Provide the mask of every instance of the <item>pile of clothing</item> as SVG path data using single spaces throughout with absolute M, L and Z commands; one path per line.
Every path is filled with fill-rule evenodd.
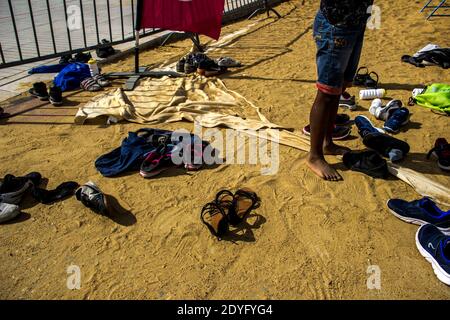
M 112 177 L 126 172 L 135 171 L 139 171 L 140 175 L 145 178 L 151 178 L 171 168 L 179 167 L 183 166 L 188 171 L 196 171 L 202 168 L 203 162 L 203 153 L 210 143 L 201 140 L 198 136 L 191 134 L 180 134 L 165 130 L 143 128 L 135 132 L 129 132 L 128 137 L 122 141 L 121 146 L 106 154 L 101 156 L 95 161 L 95 165 L 98 171 L 105 177 Z
M 362 172 L 376 178 L 386 178 L 389 173 L 387 161 L 383 157 L 387 158 L 393 162 L 397 162 L 403 160 L 410 150 L 409 144 L 386 133 L 396 133 L 409 122 L 409 118 L 410 114 L 408 109 L 403 107 L 401 100 L 392 100 L 384 107 L 380 99 L 374 99 L 369 112 L 379 120 L 385 121 L 383 129 L 375 127 L 367 116 L 360 115 L 356 117 L 354 122 L 358 129 L 359 134 L 363 140 L 363 144 L 370 150 L 360 152 L 356 151 L 346 153 L 342 159 L 346 167 L 355 171 Z
M 427 66 L 431 66 L 434 65 L 439 66 L 444 69 L 448 69 L 450 66 L 450 48 L 441 48 L 440 46 L 433 44 L 429 44 L 423 48 L 413 55 L 414 56 L 405 55 L 402 57 L 402 61 L 413 65 L 417 67 L 423 68 Z
M 27 193 L 30 192 L 33 198 L 40 203 L 45 204 L 49 204 L 66 198 L 73 195 L 78 187 L 78 183 L 71 181 L 62 183 L 55 190 L 47 190 L 39 187 L 42 181 L 42 175 L 37 172 L 33 172 L 21 177 L 17 177 L 11 174 L 7 174 L 0 183 L 0 223 L 6 222 L 15 218 L 20 214 L 20 209 L 19 205 Z

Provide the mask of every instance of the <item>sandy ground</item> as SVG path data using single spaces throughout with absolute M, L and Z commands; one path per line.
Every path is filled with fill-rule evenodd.
M 12 223 L 0 226 L 0 298 L 53 299 L 350 299 L 450 299 L 450 288 L 438 281 L 430 265 L 417 251 L 414 238 L 417 227 L 400 221 L 387 211 L 385 204 L 391 196 L 412 200 L 420 197 L 413 189 L 397 179 L 374 180 L 361 174 L 346 171 L 336 158 L 328 158 L 342 172 L 345 182 L 327 183 L 314 176 L 304 165 L 306 153 L 286 147 L 280 147 L 280 171 L 274 176 L 261 176 L 259 165 L 223 165 L 190 174 L 178 171 L 145 181 L 136 173 L 110 179 L 102 177 L 94 167 L 94 159 L 119 145 L 128 132 L 138 129 L 139 125 L 126 123 L 109 126 L 95 125 L 76 126 L 72 124 L 74 114 L 79 105 L 91 98 L 91 94 L 76 92 L 66 95 L 70 105 L 57 109 L 46 105 L 0 124 L 0 174 L 12 173 L 18 175 L 39 170 L 48 180 L 48 187 L 53 188 L 63 181 L 74 180 L 80 183 L 93 179 L 106 192 L 116 197 L 121 205 L 130 211 L 114 219 L 98 216 L 82 206 L 75 198 L 49 205 L 34 205 L 30 199 L 25 199 L 21 217 Z M 247 66 L 221 77 L 228 87 L 239 92 L 260 107 L 269 120 L 300 130 L 307 122 L 309 110 L 315 95 L 315 50 L 311 26 L 319 1 L 291 1 L 276 7 L 284 16 L 282 20 L 262 19 L 250 28 L 250 32 L 236 39 L 227 49 L 214 53 L 213 57 L 226 54 L 242 61 Z M 421 69 L 399 62 L 402 54 L 411 54 L 431 41 L 449 47 L 449 19 L 439 18 L 428 21 L 418 12 L 423 1 L 376 1 L 382 10 L 381 30 L 368 31 L 361 64 L 379 73 L 390 97 L 407 101 L 412 89 L 423 84 L 450 81 L 449 72 L 435 67 Z M 254 212 L 232 241 L 217 241 L 199 221 L 199 211 L 222 188 L 252 187 L 262 199 L 262 207 Z M 425 156 L 437 137 L 448 137 L 448 118 L 418 107 L 411 107 L 413 121 L 397 136 L 411 144 L 412 152 L 404 165 L 421 172 L 446 185 L 450 183 L 449 175 L 437 170 L 435 161 L 426 161 Z M 188 40 L 142 53 L 142 64 L 158 64 L 173 60 L 187 52 L 190 45 Z M 81 271 L 81 290 L 68 290 L 66 285 L 69 265 L 78 265 Z M 381 271 L 381 290 L 369 290 L 366 284 L 370 265 L 378 265 Z M 106 71 L 131 69 L 134 61 L 130 58 L 106 67 Z M 255 22 L 242 21 L 225 27 L 222 34 L 231 33 Z M 354 135 L 344 144 L 355 149 L 363 149 L 355 129 Z M 189 122 L 156 126 L 165 129 L 194 128 Z M 368 114 L 368 103 L 363 102 L 361 110 L 350 115 Z

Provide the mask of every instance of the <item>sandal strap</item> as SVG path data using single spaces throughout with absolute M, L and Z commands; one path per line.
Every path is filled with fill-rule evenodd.
M 218 204 L 214 202 L 210 202 L 205 205 L 202 209 L 200 215 L 201 221 L 207 226 L 211 233 L 215 236 L 220 240 L 222 235 L 217 232 L 210 223 L 209 223 L 205 220 L 205 216 L 208 215 L 211 217 L 220 214 L 222 215 L 224 219 L 228 219 L 222 207 L 218 205 Z
M 260 199 L 255 192 L 251 191 L 243 190 L 244 189 L 240 189 L 236 191 L 235 196 L 236 201 L 237 201 L 236 196 L 245 197 L 250 198 L 248 199 L 252 200 L 252 204 L 251 208 L 252 210 L 259 207 L 260 205 Z

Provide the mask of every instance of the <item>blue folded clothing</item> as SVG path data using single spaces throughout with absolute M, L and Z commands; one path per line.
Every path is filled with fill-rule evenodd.
M 144 128 L 134 132 L 129 132 L 128 137 L 122 141 L 122 145 L 109 153 L 101 156 L 96 160 L 95 165 L 98 171 L 105 177 L 112 177 L 128 171 L 135 171 L 139 170 L 142 163 L 148 153 L 157 151 L 163 141 L 170 141 L 170 143 L 166 143 L 166 152 L 170 154 L 175 146 L 182 142 L 185 143 L 187 142 L 180 139 L 177 141 L 171 141 L 173 131 L 154 129 L 148 129 Z M 191 134 L 190 137 L 191 141 L 187 143 L 195 143 L 201 142 L 201 140 L 198 136 Z
M 54 84 L 62 90 L 60 91 L 68 91 L 80 88 L 80 83 L 85 79 L 91 76 L 90 70 L 88 64 L 80 63 L 76 63 L 71 63 L 65 66 L 58 74 L 54 79 Z

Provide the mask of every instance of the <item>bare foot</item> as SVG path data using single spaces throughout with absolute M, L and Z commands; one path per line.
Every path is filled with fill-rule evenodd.
M 349 149 L 349 148 L 342 146 L 337 145 L 332 142 L 333 143 L 325 144 L 324 145 L 323 150 L 325 155 L 342 155 L 352 150 Z
M 318 158 L 312 157 L 309 155 L 307 160 L 306 162 L 309 168 L 317 175 L 323 179 L 329 181 L 338 181 L 343 180 L 340 174 L 334 169 L 322 158 Z

